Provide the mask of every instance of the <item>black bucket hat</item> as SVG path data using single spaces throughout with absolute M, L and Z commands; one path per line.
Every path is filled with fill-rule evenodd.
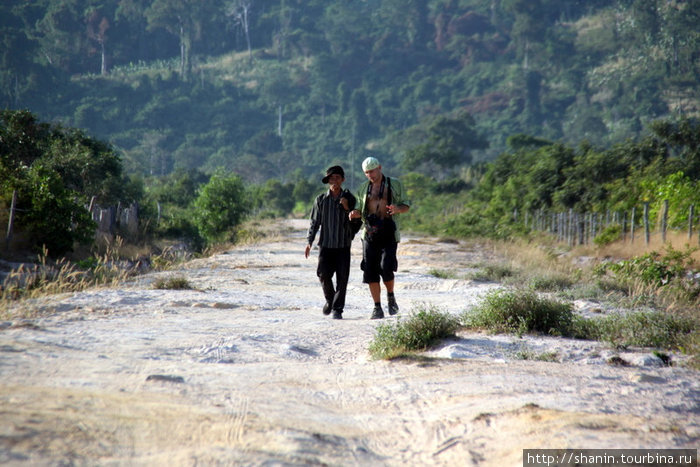
M 329 178 L 331 175 L 338 174 L 344 178 L 345 178 L 343 168 L 340 166 L 333 166 L 329 168 L 328 168 L 326 172 L 326 176 L 321 180 L 324 184 L 328 183 Z

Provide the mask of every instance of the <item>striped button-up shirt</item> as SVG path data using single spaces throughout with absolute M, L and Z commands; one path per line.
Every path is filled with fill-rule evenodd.
M 340 203 L 340 197 L 334 198 L 329 189 L 327 192 L 320 195 L 315 199 L 310 218 L 310 224 L 307 236 L 308 245 L 312 245 L 317 233 L 320 227 L 319 246 L 325 248 L 343 248 L 350 247 L 353 237 L 348 218 L 348 213 Z M 348 190 L 344 189 L 341 196 L 348 199 L 348 206 L 350 210 L 354 209 L 356 202 L 355 196 Z

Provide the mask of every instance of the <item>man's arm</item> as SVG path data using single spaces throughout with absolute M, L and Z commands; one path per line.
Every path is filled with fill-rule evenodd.
M 323 195 L 317 197 L 313 205 L 312 211 L 310 217 L 310 223 L 309 228 L 307 234 L 307 244 L 305 250 L 305 257 L 308 258 L 310 251 L 316 235 L 320 227 L 321 221 L 320 216 L 321 210 L 320 203 Z
M 388 206 L 387 207 L 387 211 L 390 215 L 399 214 L 405 213 L 409 211 L 411 203 L 408 199 L 406 199 L 402 183 L 398 180 L 392 178 L 392 198 L 393 204 Z
M 356 196 L 356 204 L 355 208 L 350 211 L 349 218 L 350 220 L 355 219 L 362 218 L 362 213 L 364 208 L 366 193 L 368 182 L 364 182 L 361 186 L 357 192 L 355 196 Z

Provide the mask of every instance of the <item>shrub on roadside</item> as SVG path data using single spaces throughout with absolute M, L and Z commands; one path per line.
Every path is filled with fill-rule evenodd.
M 569 288 L 573 285 L 573 280 L 571 277 L 561 274 L 550 273 L 548 274 L 535 275 L 529 279 L 528 286 L 533 290 L 545 292 L 554 292 Z
M 606 228 L 593 239 L 594 244 L 600 247 L 608 245 L 620 239 L 622 235 L 622 226 L 619 224 L 612 224 Z
M 486 295 L 485 300 L 473 310 L 465 312 L 462 316 L 462 323 L 468 328 L 482 328 L 497 332 L 514 332 L 520 334 L 531 332 L 568 336 L 571 331 L 573 319 L 572 305 L 551 299 L 539 297 L 536 293 L 530 290 L 495 290 Z
M 174 290 L 182 290 L 193 289 L 187 278 L 180 276 L 173 276 L 165 278 L 159 278 L 155 281 L 153 286 L 155 289 Z
M 437 278 L 444 279 L 454 279 L 459 278 L 455 271 L 451 270 L 431 268 L 427 273 Z
M 400 319 L 395 323 L 382 324 L 377 327 L 374 339 L 369 347 L 370 355 L 376 359 L 392 359 L 412 351 L 425 350 L 440 339 L 454 336 L 460 325 L 458 319 L 446 312 L 440 311 L 431 306 L 413 311 L 406 320 Z
M 691 319 L 657 311 L 646 311 L 617 314 L 595 319 L 599 339 L 608 342 L 614 346 L 619 347 L 636 346 L 679 350 L 687 347 L 693 333 L 697 333 L 697 326 Z
M 487 264 L 480 267 L 478 271 L 471 274 L 470 279 L 477 281 L 488 281 L 499 282 L 506 278 L 512 277 L 515 273 L 512 267 L 503 264 Z

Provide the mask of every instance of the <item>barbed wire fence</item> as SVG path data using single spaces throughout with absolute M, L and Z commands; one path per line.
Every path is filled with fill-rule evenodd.
M 553 212 L 542 209 L 532 212 L 524 211 L 522 221 L 526 227 L 534 231 L 546 232 L 555 237 L 558 242 L 566 243 L 570 246 L 591 244 L 601 234 L 611 226 L 618 226 L 621 239 L 625 242 L 634 243 L 642 233 L 646 245 L 650 245 L 652 233 L 660 234 L 662 243 L 666 243 L 669 227 L 669 200 L 664 200 L 657 219 L 654 223 L 650 218 L 650 206 L 648 202 L 642 204 L 641 214 L 635 206 L 629 212 L 609 211 L 602 213 L 591 212 L 587 213 L 578 213 L 570 210 L 563 212 Z M 691 205 L 688 210 L 687 221 L 687 236 L 690 243 L 700 221 L 696 219 L 695 205 Z M 514 209 L 513 214 L 513 221 L 518 221 L 520 213 Z M 700 245 L 700 232 L 697 233 L 699 247 Z

